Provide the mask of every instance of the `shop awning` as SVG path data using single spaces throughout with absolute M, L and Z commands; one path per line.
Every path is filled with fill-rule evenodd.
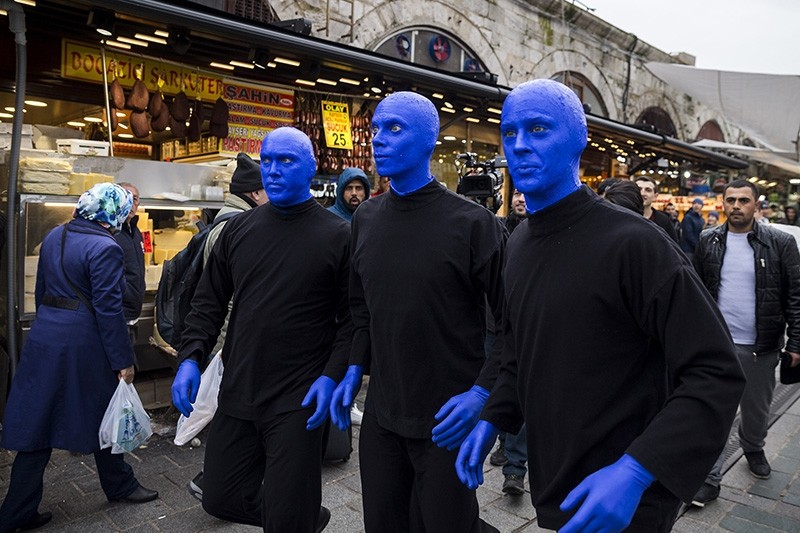
M 800 175 L 800 163 L 791 159 L 789 159 L 769 150 L 705 139 L 703 139 L 692 144 L 695 146 L 729 151 L 741 154 L 751 159 L 771 165 L 793 174 Z
M 797 158 L 800 129 L 800 75 L 777 75 L 701 69 L 689 66 L 651 62 L 645 65 L 653 74 L 673 87 L 689 95 L 723 114 L 727 119 L 736 124 L 756 141 L 775 152 L 789 152 Z

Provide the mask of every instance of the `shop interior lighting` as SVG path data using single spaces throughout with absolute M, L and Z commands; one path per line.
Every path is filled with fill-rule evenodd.
M 441 93 L 436 92 L 438 93 L 433 93 L 432 96 L 433 98 L 442 99 L 444 98 L 444 95 Z
M 291 66 L 298 67 L 300 66 L 300 62 L 295 60 L 290 59 L 281 57 L 276 57 L 272 60 L 276 63 L 278 63 Z
M 235 67 L 233 65 L 220 63 L 216 62 L 212 62 L 211 61 L 210 66 L 217 68 L 226 70 L 233 71 Z
M 0 16 L 7 16 L 8 14 L 6 10 L 2 9 L 0 9 Z
M 496 108 L 492 107 L 488 107 L 487 110 L 489 112 L 496 114 L 500 114 L 502 113 L 501 109 Z
M 165 38 L 168 38 L 170 34 L 168 31 L 162 30 L 155 30 L 154 33 L 157 36 Z
M 127 130 L 129 129 L 128 125 L 122 122 L 121 122 L 118 124 L 120 128 Z
M 122 138 L 129 139 L 134 137 L 134 135 L 129 133 L 121 133 L 117 135 L 117 137 Z
M 448 101 L 445 101 L 443 105 L 449 109 L 454 109 L 454 108 L 453 104 Z
M 113 13 L 99 9 L 92 9 L 89 13 L 87 21 L 88 26 L 95 29 L 98 33 L 106 37 L 111 37 L 114 33 L 114 26 L 115 18 Z
M 48 104 L 44 102 L 35 100 L 26 100 L 23 102 L 27 105 L 34 107 L 47 107 Z
M 442 141 L 438 140 L 437 140 L 435 144 L 437 145 L 441 145 L 442 143 Z
M 501 121 L 498 119 L 492 117 L 490 117 L 486 119 L 488 120 L 486 121 L 496 124 L 500 124 Z
M 441 111 L 453 114 L 456 112 L 454 109 L 443 106 L 440 109 Z
M 133 36 L 137 39 L 154 43 L 158 44 L 167 45 L 167 41 L 164 37 L 153 36 L 141 33 L 137 33 Z
M 83 122 L 77 121 L 68 121 L 66 124 L 70 126 L 77 127 L 84 127 L 87 125 Z
M 96 117 L 87 116 L 82 119 L 87 122 L 97 123 L 101 123 L 103 119 Z
M 249 69 L 253 69 L 255 68 L 255 64 L 242 62 L 235 60 L 230 60 L 229 63 L 231 65 Z
M 480 123 L 480 119 L 473 117 L 467 117 L 465 120 L 468 122 L 476 123 Z
M 15 2 L 20 4 L 27 5 L 32 7 L 36 7 L 36 3 L 35 0 L 15 0 Z
M 300 84 L 298 85 L 303 85 L 312 87 L 316 85 L 316 82 L 299 78 L 295 80 L 295 83 Z
M 347 84 L 356 86 L 361 84 L 361 82 L 360 81 L 349 78 L 343 77 L 339 77 L 339 82 Z
M 15 108 L 13 106 L 9 106 L 4 108 L 5 110 L 11 113 L 13 113 L 15 112 Z M 27 112 L 28 111 L 23 108 L 23 113 Z
M 445 135 L 443 138 L 443 140 L 448 141 L 454 141 L 458 139 L 455 136 L 451 135 Z
M 138 46 L 147 47 L 149 43 L 141 40 L 126 37 L 122 36 L 117 37 L 117 39 L 120 42 Z
M 106 45 L 122 49 L 130 50 L 132 48 L 131 45 L 113 40 L 106 40 L 105 43 Z
M 9 119 L 13 118 L 13 114 L 8 113 L 4 112 L 0 112 L 0 118 L 5 118 Z
M 127 116 L 124 112 L 118 111 L 115 113 L 118 118 L 122 118 Z
M 381 94 L 385 88 L 385 84 L 384 80 L 382 76 L 378 75 L 373 78 L 370 88 L 370 91 L 376 94 Z
M 471 107 L 467 106 L 463 108 L 463 111 L 469 113 L 473 112 L 475 110 Z
M 316 82 L 322 84 L 331 86 L 335 86 L 339 84 L 335 80 L 331 80 L 323 78 L 317 78 Z

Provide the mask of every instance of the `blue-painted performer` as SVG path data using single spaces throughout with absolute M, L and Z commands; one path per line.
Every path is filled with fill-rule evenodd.
M 569 88 L 550 79 L 522 83 L 506 98 L 501 115 L 501 137 L 515 187 L 525 195 L 529 217 L 509 238 L 504 275 L 506 306 L 506 349 L 498 379 L 478 424 L 461 446 L 456 466 L 460 479 L 472 489 L 483 481 L 482 465 L 499 428 L 512 432 L 526 423 L 532 500 L 540 527 L 571 533 L 591 531 L 670 531 L 681 500 L 690 501 L 725 444 L 744 384 L 743 375 L 722 316 L 690 264 L 672 239 L 642 216 L 603 200 L 579 182 L 579 160 L 588 138 L 583 104 Z

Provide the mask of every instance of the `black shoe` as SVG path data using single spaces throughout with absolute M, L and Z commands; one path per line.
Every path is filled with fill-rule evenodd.
M 319 533 L 323 531 L 328 524 L 331 518 L 331 514 L 330 510 L 321 505 L 318 520 L 316 526 L 315 533 Z
M 506 464 L 508 460 L 505 454 L 505 449 L 503 443 L 501 442 L 497 450 L 490 455 L 489 461 L 491 465 L 498 466 L 502 466 Z
M 115 500 L 116 501 L 136 504 L 149 502 L 158 498 L 159 494 L 157 491 L 151 490 L 139 485 L 133 492 L 126 497 Z
M 187 488 L 190 494 L 202 502 L 203 494 L 203 473 L 202 471 L 192 479 L 187 486 Z
M 44 526 L 49 523 L 52 518 L 52 513 L 50 512 L 38 513 L 37 511 L 36 515 L 27 522 L 19 527 L 18 529 L 24 531 L 34 530 Z
M 695 495 L 691 503 L 692 505 L 703 508 L 705 504 L 717 499 L 720 493 L 720 487 L 712 485 L 706 482 L 698 491 Z
M 771 468 L 762 449 L 762 451 L 755 452 L 745 452 L 745 457 L 749 465 L 749 468 L 753 476 L 760 479 L 768 479 L 771 474 Z
M 505 480 L 503 484 L 502 491 L 507 494 L 514 496 L 518 496 L 524 494 L 525 491 L 524 486 L 524 476 L 517 475 L 513 474 L 505 475 Z

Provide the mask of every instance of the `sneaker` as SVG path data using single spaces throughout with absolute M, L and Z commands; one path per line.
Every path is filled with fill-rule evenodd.
M 518 496 L 524 494 L 525 491 L 524 486 L 524 476 L 517 475 L 513 474 L 508 474 L 510 475 L 505 475 L 505 480 L 502 488 L 502 492 L 514 496 Z
M 720 493 L 720 487 L 712 485 L 706 482 L 697 492 L 692 500 L 691 504 L 698 507 L 704 507 L 705 504 L 717 499 Z
M 352 404 L 350 413 L 351 421 L 352 426 L 360 426 L 363 418 L 363 411 L 359 410 L 356 403 Z
M 202 471 L 197 475 L 190 481 L 187 487 L 190 494 L 202 502 L 203 492 L 203 473 Z
M 328 524 L 331 518 L 331 514 L 330 510 L 323 506 L 321 506 L 319 515 L 317 523 L 315 529 L 315 533 L 319 533 L 323 531 Z
M 762 449 L 762 451 L 755 452 L 745 452 L 745 457 L 748 463 L 752 475 L 760 479 L 768 479 L 771 474 L 771 468 Z
M 491 465 L 497 466 L 501 466 L 505 465 L 508 461 L 505 452 L 504 446 L 501 441 L 497 450 L 490 455 L 489 461 Z

